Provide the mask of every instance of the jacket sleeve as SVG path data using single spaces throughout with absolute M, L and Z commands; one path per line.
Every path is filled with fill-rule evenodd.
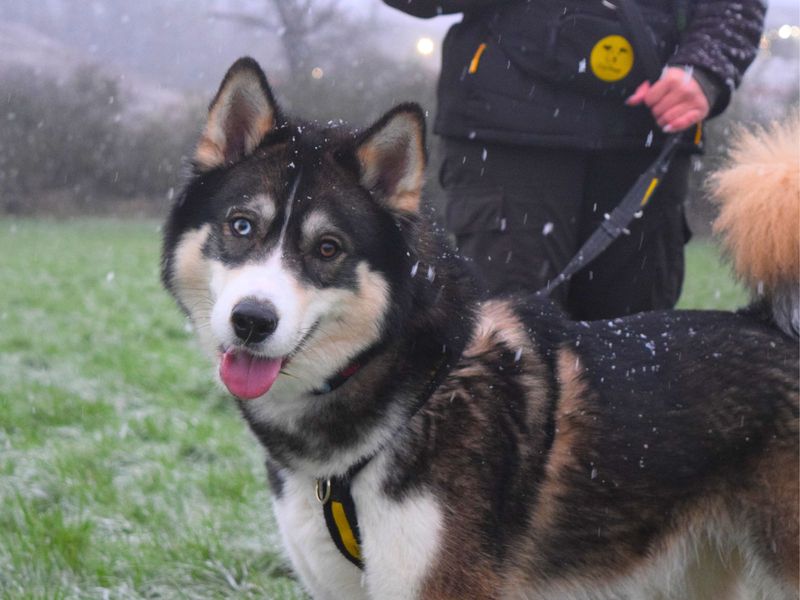
M 490 7 L 510 0 L 384 0 L 385 4 L 416 17 L 429 18 L 444 14 L 449 14 L 463 12 L 469 12 L 480 9 Z
M 740 83 L 744 73 L 756 57 L 764 25 L 766 6 L 763 0 L 703 0 L 694 3 L 694 10 L 677 51 L 669 60 L 669 65 L 687 65 L 698 70 L 717 88 L 718 94 L 711 111 L 712 116 L 718 114 L 729 104 L 731 94 Z

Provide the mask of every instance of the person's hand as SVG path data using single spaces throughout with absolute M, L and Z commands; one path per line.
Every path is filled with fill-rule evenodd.
M 626 100 L 626 104 L 633 106 L 644 103 L 651 111 L 659 126 L 666 132 L 681 131 L 695 124 L 703 119 L 708 115 L 710 108 L 708 101 L 702 89 L 698 83 L 692 76 L 690 70 L 679 67 L 667 67 L 658 81 L 651 85 L 648 81 L 643 82 L 630 97 Z

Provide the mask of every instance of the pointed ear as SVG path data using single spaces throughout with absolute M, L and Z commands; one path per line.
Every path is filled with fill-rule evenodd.
M 395 211 L 417 212 L 419 208 L 426 161 L 425 143 L 425 118 L 421 107 L 415 104 L 402 104 L 391 110 L 359 137 L 356 148 L 356 156 L 360 166 L 360 177 L 362 185 L 368 189 L 383 203 Z
M 236 61 L 227 72 L 214 99 L 209 108 L 208 119 L 197 147 L 194 159 L 197 167 L 204 171 L 231 164 L 250 154 L 256 148 L 267 133 L 274 128 L 277 118 L 277 107 L 263 71 L 254 59 L 246 57 Z

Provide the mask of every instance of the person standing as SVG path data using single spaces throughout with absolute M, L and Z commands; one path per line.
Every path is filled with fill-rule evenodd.
M 444 159 L 439 176 L 446 195 L 446 226 L 454 235 L 461 254 L 471 261 L 488 295 L 536 291 L 551 282 L 657 156 L 667 134 L 698 128 L 703 119 L 721 114 L 757 52 L 766 8 L 762 0 L 634 0 L 643 24 L 637 32 L 621 18 L 621 0 L 384 0 L 385 4 L 422 18 L 461 12 L 463 19 L 445 37 L 434 131 L 444 138 Z M 599 319 L 674 306 L 680 295 L 684 272 L 683 246 L 690 236 L 683 212 L 690 168 L 689 149 L 679 152 L 650 202 L 624 235 L 551 295 L 575 319 Z M 663 69 L 657 81 L 649 84 L 641 50 L 649 50 Z

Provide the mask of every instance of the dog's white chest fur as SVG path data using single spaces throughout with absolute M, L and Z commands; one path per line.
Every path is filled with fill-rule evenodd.
M 441 510 L 433 497 L 423 494 L 413 494 L 399 501 L 389 498 L 380 491 L 381 459 L 374 459 L 356 479 L 351 490 L 356 506 L 362 541 L 361 551 L 366 567 L 363 573 L 341 555 L 331 539 L 325 524 L 322 509 L 315 496 L 313 479 L 303 475 L 283 473 L 285 480 L 282 497 L 275 500 L 274 507 L 284 546 L 294 569 L 299 574 L 303 584 L 316 600 L 363 599 L 411 600 L 418 597 L 425 576 L 435 561 L 442 524 Z
M 313 478 L 304 476 L 284 473 L 285 480 L 282 497 L 274 501 L 274 510 L 284 546 L 292 565 L 308 592 L 317 600 L 333 600 L 341 598 L 368 599 L 360 570 L 342 556 L 332 541 L 325 524 L 322 508 L 315 495 Z

